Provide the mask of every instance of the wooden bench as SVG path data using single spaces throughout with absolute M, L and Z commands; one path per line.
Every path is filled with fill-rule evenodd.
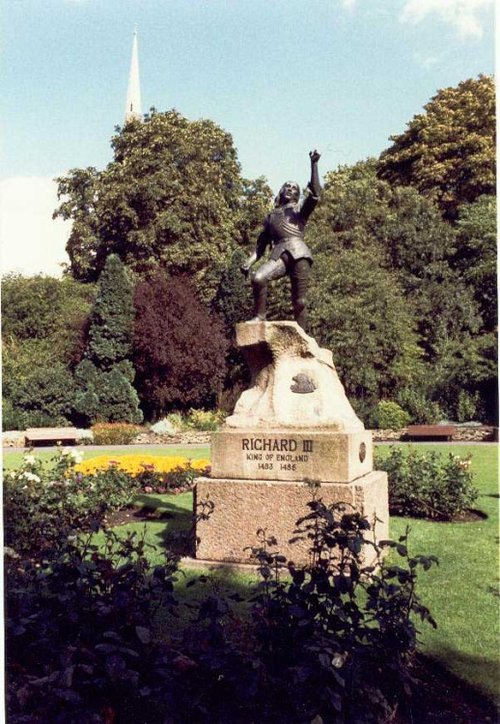
M 407 439 L 419 440 L 433 440 L 437 439 L 442 440 L 451 441 L 455 432 L 455 427 L 452 425 L 411 425 L 408 426 L 406 435 Z
M 37 443 L 42 444 L 46 444 L 50 443 L 55 444 L 76 444 L 78 433 L 76 428 L 70 427 L 62 427 L 60 428 L 28 428 L 25 432 L 25 446 L 28 447 L 33 446 Z

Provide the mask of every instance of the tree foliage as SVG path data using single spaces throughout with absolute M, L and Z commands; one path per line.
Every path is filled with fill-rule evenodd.
M 91 313 L 87 352 L 86 357 L 96 363 L 100 369 L 109 370 L 113 365 L 130 356 L 132 347 L 134 314 L 133 295 L 133 286 L 127 271 L 117 255 L 113 254 L 107 257 L 105 265 L 99 279 L 97 296 Z
M 111 254 L 106 260 L 103 270 L 99 278 L 97 295 L 91 315 L 85 359 L 76 368 L 75 373 L 78 389 L 75 399 L 75 409 L 87 422 L 106 421 L 140 422 L 142 418 L 137 394 L 132 384 L 135 374 L 132 364 L 129 359 L 132 351 L 134 312 L 132 283 L 123 264 L 117 255 Z
M 97 278 L 109 253 L 116 253 L 128 267 L 141 274 L 161 268 L 172 274 L 189 274 L 207 299 L 212 298 L 217 279 L 240 236 L 239 228 L 246 228 L 245 208 L 249 215 L 267 194 L 263 180 L 243 184 L 232 137 L 210 120 L 190 121 L 175 111 L 160 113 L 153 110 L 143 122 L 131 121 L 118 131 L 112 140 L 114 159 L 102 173 L 91 169 L 75 169 L 59 179 L 59 195 L 63 200 L 54 215 L 75 220 L 67 248 L 71 263 L 71 272 L 77 279 L 90 280 Z
M 367 421 L 378 400 L 394 396 L 400 388 L 414 384 L 422 372 L 420 361 L 421 355 L 414 330 L 415 321 L 406 305 L 402 291 L 393 275 L 374 258 L 373 249 L 345 250 L 336 246 L 335 235 L 325 238 L 325 250 L 315 256 L 316 278 L 313 304 L 310 315 L 311 333 L 322 345 L 332 349 L 336 366 L 347 393 L 358 411 Z
M 495 194 L 495 91 L 493 77 L 481 75 L 476 79 L 468 79 L 453 87 L 441 89 L 424 108 L 425 112 L 414 116 L 403 133 L 392 137 L 393 145 L 381 155 L 378 166 L 379 176 L 393 183 L 411 185 L 436 202 L 447 218 L 455 220 L 459 205 L 473 202 L 482 194 Z
M 2 333 L 4 344 L 14 340 L 18 345 L 37 340 L 45 342 L 47 355 L 46 366 L 50 366 L 51 362 L 57 360 L 70 364 L 78 362 L 83 351 L 88 316 L 95 297 L 95 287 L 91 285 L 82 285 L 70 278 L 57 279 L 40 275 L 32 277 L 26 277 L 16 274 L 11 274 L 3 278 L 1 287 L 2 297 Z
M 497 324 L 497 219 L 496 196 L 481 196 L 472 204 L 460 207 L 457 225 L 457 248 L 454 263 L 463 276 L 465 282 L 473 289 L 475 298 L 479 306 L 483 324 L 486 331 L 492 332 Z
M 315 293 L 311 314 L 315 334 L 331 346 L 343 380 L 351 395 L 375 402 L 382 397 L 399 398 L 402 392 L 409 389 L 430 409 L 425 399 L 439 402 L 447 414 L 455 416 L 461 389 L 473 395 L 491 381 L 491 363 L 481 350 L 490 343 L 481 337 L 481 319 L 473 290 L 456 267 L 457 239 L 455 230 L 443 218 L 432 202 L 410 187 L 394 186 L 376 176 L 376 163 L 371 160 L 327 174 L 323 199 L 308 228 L 311 246 L 315 250 L 314 275 Z
M 83 354 L 88 315 L 96 292 L 92 285 L 83 286 L 71 279 L 58 279 L 44 276 L 26 277 L 19 275 L 9 275 L 2 280 L 2 325 L 3 343 L 2 358 L 3 380 L 3 429 L 24 429 L 28 427 L 66 424 L 71 418 L 75 391 L 72 374 L 72 370 Z
M 215 315 L 210 316 L 196 296 L 186 277 L 167 277 L 163 274 L 157 273 L 137 285 L 135 293 L 135 307 L 134 362 L 137 373 L 136 383 L 144 410 L 148 418 L 154 419 L 170 410 L 213 404 L 217 394 L 221 389 L 225 374 L 225 357 L 227 346 L 222 323 Z

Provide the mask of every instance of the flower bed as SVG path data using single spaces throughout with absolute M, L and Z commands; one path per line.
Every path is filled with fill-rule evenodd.
M 190 459 L 180 456 L 157 456 L 145 454 L 128 454 L 119 456 L 107 455 L 101 455 L 86 461 L 78 463 L 75 467 L 75 472 L 80 472 L 84 474 L 94 474 L 99 471 L 105 470 L 110 467 L 115 467 L 134 476 L 137 476 L 145 472 L 168 473 L 183 467 L 190 467 L 194 470 L 203 471 L 209 466 L 210 462 L 206 459 L 191 461 Z

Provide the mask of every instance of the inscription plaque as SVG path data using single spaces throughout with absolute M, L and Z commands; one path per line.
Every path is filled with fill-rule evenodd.
M 372 451 L 370 434 L 365 431 L 353 433 L 307 431 L 297 432 L 284 429 L 254 432 L 239 430 L 228 430 L 216 432 L 212 436 L 212 476 L 222 478 L 276 480 L 302 480 L 306 479 L 336 482 L 348 482 L 371 471 L 372 467 Z M 365 453 L 362 460 L 359 453 L 361 443 L 365 446 Z

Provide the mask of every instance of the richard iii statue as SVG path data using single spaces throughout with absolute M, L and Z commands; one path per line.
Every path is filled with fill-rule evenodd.
M 265 321 L 266 313 L 267 287 L 269 282 L 287 275 L 291 278 L 292 305 L 296 322 L 305 330 L 307 321 L 306 298 L 309 273 L 312 262 L 312 255 L 303 238 L 305 226 L 319 199 L 320 189 L 318 170 L 319 153 L 315 150 L 310 152 L 311 177 L 303 204 L 299 204 L 300 188 L 296 182 L 288 181 L 283 184 L 275 201 L 275 209 L 266 217 L 263 229 L 258 238 L 255 252 L 242 264 L 241 271 L 247 276 L 251 266 L 263 256 L 268 246 L 272 249 L 270 258 L 261 265 L 252 277 L 252 283 L 254 298 L 254 317 L 250 322 Z

